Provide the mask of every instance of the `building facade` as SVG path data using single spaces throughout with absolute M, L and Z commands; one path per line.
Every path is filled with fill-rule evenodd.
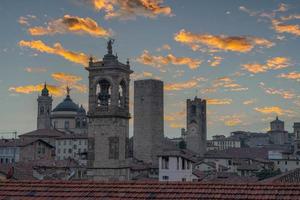
M 129 89 L 130 75 L 133 71 L 130 70 L 129 62 L 126 64 L 120 63 L 117 56 L 113 55 L 112 44 L 114 40 L 109 40 L 107 46 L 107 54 L 104 56 L 102 61 L 96 62 L 95 63 L 91 57 L 87 70 L 89 71 L 89 110 L 88 115 L 89 119 L 88 130 L 88 176 L 96 180 L 128 180 L 130 171 L 128 155 L 129 149 L 129 121 L 130 117 L 129 108 Z
M 186 141 L 187 145 L 187 149 L 188 149 L 196 153 L 196 154 L 203 155 L 206 151 L 207 128 L 206 115 L 206 100 L 205 100 L 195 97 L 194 100 L 188 99 L 187 102 L 187 126 L 186 124 L 187 130 Z
M 158 164 L 158 159 L 157 155 L 159 154 L 161 150 L 164 137 L 164 123 L 163 119 L 164 115 L 163 94 L 163 82 L 159 80 L 147 79 L 149 80 L 139 80 L 134 82 L 134 135 L 133 139 L 134 157 L 139 160 L 156 165 Z
M 278 119 L 278 117 L 276 117 L 276 119 L 274 121 L 270 122 L 270 131 L 268 131 L 268 133 L 270 136 L 270 140 L 272 144 L 276 144 L 283 145 L 288 143 L 289 139 L 288 133 L 284 128 L 284 122 Z

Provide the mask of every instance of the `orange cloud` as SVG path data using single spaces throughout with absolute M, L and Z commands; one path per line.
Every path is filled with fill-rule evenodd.
M 246 100 L 242 103 L 245 105 L 249 105 L 252 104 L 256 102 L 256 99 L 248 99 L 250 100 Z
M 276 106 L 269 106 L 271 107 L 265 106 L 267 107 L 258 108 L 254 108 L 254 110 L 263 114 L 272 114 L 283 115 L 288 113 L 292 113 L 293 112 L 289 110 L 285 110 L 280 107 Z
M 123 20 L 128 19 L 134 19 L 136 15 L 137 16 L 142 16 L 152 18 L 154 18 L 160 15 L 172 16 L 172 9 L 168 6 L 162 6 L 163 0 L 90 0 L 90 2 L 94 8 L 98 11 L 99 11 L 103 10 L 106 14 L 105 15 L 105 19 L 107 19 L 118 18 Z
M 212 86 L 203 90 L 202 93 L 210 93 L 215 92 L 220 88 L 225 88 L 225 91 L 244 91 L 249 89 L 244 87 L 243 87 L 239 84 L 237 84 L 234 80 L 229 77 L 225 76 L 226 77 L 221 77 L 214 80 Z
M 18 22 L 19 24 L 23 25 L 30 26 L 29 20 L 34 19 L 36 19 L 36 16 L 32 15 L 25 15 L 27 16 L 23 16 L 19 17 Z
M 300 36 L 300 26 L 296 24 L 283 24 L 283 22 L 275 19 L 272 19 L 272 27 L 276 32 L 281 33 L 287 33 L 292 34 L 296 36 Z
M 258 46 L 270 48 L 270 47 L 274 46 L 274 43 L 266 39 L 262 38 L 247 36 L 230 36 L 222 35 L 200 34 L 196 34 L 183 29 L 178 33 L 176 33 L 174 37 L 175 41 L 182 43 L 189 46 L 194 50 L 198 50 L 200 47 L 200 45 L 204 45 L 208 47 L 209 49 L 214 51 L 219 50 L 228 51 L 241 52 L 243 53 L 251 51 L 255 46 Z
M 163 50 L 171 50 L 171 49 L 170 45 L 166 44 L 163 45 L 155 50 L 157 50 L 159 52 Z
M 41 84 L 33 85 L 29 85 L 14 87 L 10 87 L 9 90 L 11 92 L 27 94 L 30 94 L 35 92 L 39 92 L 44 88 L 44 84 L 42 82 Z M 48 85 L 47 83 L 47 87 L 50 93 L 54 96 L 61 96 L 63 95 L 65 90 L 62 88 L 58 86 L 52 85 Z
M 220 65 L 222 60 L 223 60 L 223 58 L 219 56 L 214 56 L 212 61 L 209 61 L 210 66 L 215 67 L 215 66 L 219 66 Z
M 228 105 L 232 103 L 232 99 L 217 99 L 213 98 L 215 99 L 207 99 L 207 104 L 210 105 Z
M 26 41 L 22 40 L 19 42 L 19 46 L 24 47 L 28 47 L 36 50 L 40 52 L 44 52 L 46 53 L 53 54 L 61 56 L 67 60 L 76 63 L 86 66 L 88 63 L 88 61 L 89 57 L 83 53 L 74 52 L 69 50 L 64 49 L 60 43 L 55 43 L 53 46 L 53 47 L 48 46 L 41 41 L 42 40 L 30 41 Z
M 156 56 L 152 55 L 146 50 L 144 50 L 143 54 L 139 56 L 136 60 L 141 63 L 147 65 L 154 66 L 159 68 L 162 66 L 170 64 L 177 65 L 186 65 L 191 69 L 197 69 L 200 65 L 202 62 L 202 61 L 198 59 L 194 59 L 189 57 L 177 57 L 171 54 L 169 54 L 166 56 Z
M 222 116 L 221 115 L 220 120 L 224 122 L 225 125 L 231 127 L 236 126 L 242 124 L 242 119 L 241 119 L 242 117 L 238 115 L 224 115 L 226 116 Z
M 132 79 L 135 80 L 146 78 L 150 78 L 153 77 L 153 74 L 150 72 L 145 71 L 141 73 L 134 72 L 131 76 Z
M 290 64 L 290 59 L 285 57 L 273 57 L 275 58 L 268 59 L 265 64 L 252 63 L 246 64 L 242 64 L 243 68 L 249 72 L 254 73 L 254 74 L 267 72 L 269 70 L 276 70 L 285 68 L 289 66 Z
M 287 99 L 293 99 L 296 95 L 293 91 L 289 90 L 285 90 L 281 89 L 271 88 L 265 87 L 264 83 L 260 83 L 260 87 L 268 94 L 276 95 L 280 95 L 282 98 Z
M 291 72 L 286 74 L 283 73 L 277 76 L 277 77 L 281 78 L 292 79 L 300 80 L 300 73 L 293 71 L 295 72 Z
M 37 36 L 38 35 L 51 35 L 59 33 L 62 34 L 70 32 L 72 33 L 79 34 L 88 34 L 95 37 L 107 37 L 111 36 L 111 35 L 110 31 L 105 29 L 97 24 L 97 22 L 92 19 L 88 17 L 86 18 L 82 18 L 75 16 L 66 15 L 62 18 L 61 18 L 48 22 L 48 23 L 47 27 L 42 27 L 40 26 L 29 28 L 28 31 L 31 35 Z
M 165 84 L 164 89 L 164 90 L 169 91 L 176 91 L 186 89 L 190 89 L 196 87 L 198 84 L 199 83 L 195 80 L 191 80 L 189 81 L 178 83 L 171 83 Z
M 82 78 L 82 77 L 70 74 L 63 73 L 59 72 L 60 73 L 55 73 L 51 74 L 51 76 L 54 80 L 58 82 L 58 84 L 56 85 L 47 84 L 47 88 L 48 88 L 51 95 L 56 96 L 63 96 L 65 93 L 66 87 L 68 86 L 71 88 L 76 90 L 81 93 L 85 93 L 87 91 L 87 87 L 84 84 L 78 83 Z M 30 94 L 35 92 L 39 92 L 43 89 L 44 85 L 42 82 L 41 84 L 33 85 L 28 85 L 15 87 L 11 87 L 10 86 L 9 91 L 17 93 Z

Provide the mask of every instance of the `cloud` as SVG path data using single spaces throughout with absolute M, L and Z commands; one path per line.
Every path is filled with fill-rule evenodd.
M 59 43 L 55 43 L 53 46 L 53 47 L 48 46 L 45 44 L 40 40 L 30 41 L 26 41 L 22 40 L 19 42 L 19 46 L 24 47 L 29 47 L 29 48 L 37 50 L 37 51 L 46 53 L 58 55 L 72 62 L 77 63 L 82 65 L 87 66 L 89 57 L 83 53 L 74 52 L 63 48 L 61 44 Z
M 281 21 L 274 19 L 271 20 L 272 24 L 272 27 L 276 32 L 281 33 L 288 33 L 296 36 L 300 36 L 300 26 L 296 24 L 285 24 Z
M 224 115 L 226 116 L 222 116 L 221 115 L 220 120 L 224 122 L 225 125 L 231 127 L 236 126 L 242 124 L 242 116 L 238 115 Z
M 82 77 L 70 74 L 59 72 L 58 73 L 54 73 L 50 75 L 54 80 L 58 82 L 56 85 L 47 84 L 47 88 L 48 88 L 51 95 L 56 96 L 63 96 L 65 93 L 67 85 L 68 86 L 72 89 L 74 89 L 79 92 L 81 93 L 85 93 L 87 91 L 87 87 L 83 84 L 82 84 L 78 82 L 82 80 Z M 42 84 L 31 85 L 27 85 L 14 87 L 9 87 L 9 91 L 17 93 L 30 94 L 36 92 L 41 92 L 41 91 L 44 87 L 44 83 L 40 83 Z
M 194 88 L 198 85 L 198 82 L 195 80 L 189 80 L 189 81 L 177 83 L 171 83 L 165 84 L 164 89 L 164 90 L 169 91 L 175 91 Z
M 282 98 L 287 99 L 292 99 L 297 96 L 296 95 L 293 91 L 289 90 L 278 89 L 274 88 L 265 87 L 264 83 L 260 83 L 259 87 L 263 89 L 266 92 L 264 93 L 275 95 L 280 95 Z
M 37 17 L 33 15 L 27 15 L 25 16 L 20 16 L 18 20 L 18 23 L 21 25 L 30 26 L 29 20 L 34 19 L 38 18 Z
M 25 70 L 26 72 L 31 73 L 40 73 L 47 72 L 47 69 L 46 68 L 38 67 L 26 67 Z
M 250 100 L 246 100 L 242 103 L 245 105 L 249 105 L 252 104 L 256 102 L 256 99 L 248 99 Z
M 143 54 L 139 56 L 136 60 L 141 63 L 147 65 L 153 66 L 159 68 L 160 68 L 163 66 L 171 64 L 176 65 L 186 65 L 191 69 L 197 69 L 200 65 L 202 62 L 202 61 L 198 59 L 194 59 L 189 57 L 177 57 L 172 54 L 168 54 L 167 56 L 158 56 L 152 55 L 146 50 L 144 50 Z
M 276 77 L 282 78 L 291 79 L 295 80 L 300 81 L 300 73 L 298 72 L 293 71 L 295 72 L 285 73 L 280 74 Z
M 240 52 L 245 53 L 250 51 L 255 47 L 257 46 L 270 48 L 270 47 L 274 46 L 274 43 L 266 39 L 257 37 L 249 36 L 231 36 L 221 35 L 203 34 L 199 33 L 199 34 L 192 33 L 183 29 L 179 31 L 179 32 L 175 34 L 174 39 L 176 41 L 184 44 L 190 46 L 193 50 L 197 50 L 200 49 L 201 45 L 207 46 L 210 50 L 214 51 L 218 51 L 220 50 L 225 51 L 229 51 Z
M 293 113 L 291 110 L 287 110 L 280 108 L 282 107 L 276 106 L 265 106 L 267 107 L 255 108 L 253 109 L 263 114 L 274 114 L 281 115 Z
M 245 91 L 249 89 L 245 87 L 243 87 L 237 83 L 231 78 L 227 76 L 223 76 L 225 77 L 220 77 L 214 80 L 211 87 L 207 88 L 202 91 L 202 93 L 209 93 L 216 92 L 218 89 L 222 88 L 226 91 Z
M 209 60 L 208 62 L 210 66 L 215 67 L 220 65 L 222 60 L 223 60 L 223 58 L 219 56 L 215 56 L 214 55 L 213 60 Z
M 170 45 L 166 44 L 163 45 L 155 50 L 159 52 L 161 51 L 164 50 L 171 50 L 171 49 Z
M 131 76 L 131 78 L 134 80 L 142 79 L 146 78 L 150 78 L 153 77 L 153 73 L 145 71 L 140 73 L 134 72 Z
M 207 104 L 210 105 L 228 105 L 232 103 L 232 99 L 228 99 L 224 98 L 226 99 L 222 99 L 210 98 L 212 99 L 207 99 Z
M 243 69 L 249 72 L 254 73 L 254 74 L 267 72 L 269 70 L 276 70 L 285 68 L 289 67 L 290 63 L 290 59 L 285 57 L 275 57 L 267 60 L 265 64 L 251 63 L 247 64 L 243 64 Z
M 97 24 L 97 22 L 90 18 L 89 17 L 85 18 L 81 18 L 76 16 L 64 15 L 64 17 L 48 22 L 47 26 L 45 27 L 38 26 L 27 29 L 29 33 L 34 36 L 47 35 L 61 34 L 68 33 L 73 33 L 81 35 L 84 34 L 88 34 L 95 37 L 107 37 L 111 36 L 111 31 L 108 30 Z
M 30 94 L 36 92 L 40 92 L 44 87 L 44 83 L 40 83 L 42 84 L 32 85 L 27 85 L 15 87 L 10 87 L 9 90 L 11 92 L 26 94 Z M 50 93 L 54 96 L 62 96 L 64 94 L 64 90 L 58 86 L 54 85 L 47 84 L 47 87 Z
M 172 9 L 168 6 L 163 6 L 163 0 L 89 0 L 90 4 L 94 7 L 95 10 L 100 11 L 104 11 L 105 13 L 105 19 L 109 19 L 116 18 L 124 20 L 131 19 L 135 19 L 136 16 L 142 16 L 150 18 L 154 18 L 158 16 L 158 15 L 173 16 L 172 11 Z

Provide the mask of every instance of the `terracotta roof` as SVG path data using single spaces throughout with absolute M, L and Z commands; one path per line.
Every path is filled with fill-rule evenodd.
M 18 180 L 35 180 L 35 178 L 33 176 L 33 167 L 32 169 L 33 164 L 31 163 L 13 163 L 8 164 L 1 164 L 0 167 L 0 172 L 6 175 L 10 172 L 9 171 L 12 167 L 14 168 L 13 173 L 13 174 L 12 178 Z
M 262 180 L 261 182 L 268 183 L 300 183 L 300 168 L 296 168 L 296 169 L 286 172 L 270 178 Z
M 205 158 L 235 158 L 242 159 L 240 158 L 259 159 L 268 159 L 268 151 L 271 149 L 265 148 L 228 148 L 230 149 L 222 150 L 213 150 L 209 151 L 205 154 Z
M 21 147 L 26 146 L 33 143 L 37 141 L 43 142 L 44 143 L 52 148 L 54 148 L 53 146 L 41 139 L 33 138 L 23 138 L 19 139 L 0 139 L 0 147 Z
M 0 183 L 0 199 L 16 199 L 29 200 L 33 199 L 46 200 L 54 199 L 75 200 L 95 200 L 102 199 L 100 200 L 143 199 L 206 199 L 212 200 L 221 199 L 227 200 L 242 199 L 254 200 L 259 199 L 266 199 L 270 200 L 274 199 L 295 199 L 300 200 L 300 184 L 259 184 L 255 183 L 249 184 L 223 184 L 205 183 L 183 182 L 109 182 L 74 181 L 5 181 Z
M 18 136 L 21 137 L 40 137 L 38 138 L 47 137 L 59 137 L 63 135 L 64 135 L 64 133 L 55 129 L 37 129 L 39 130 L 30 131 L 32 132 L 25 133 L 21 135 Z

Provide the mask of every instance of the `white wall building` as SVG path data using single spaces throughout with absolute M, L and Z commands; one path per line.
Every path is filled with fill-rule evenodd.
M 56 139 L 56 145 L 55 143 L 56 150 L 56 154 L 55 159 L 58 160 L 66 160 L 64 159 L 72 158 L 76 160 L 81 164 L 87 165 L 86 164 L 87 160 L 86 159 L 87 149 L 88 147 L 87 134 L 67 134 L 63 136 Z
M 159 156 L 159 181 L 190 181 L 197 180 L 197 178 L 193 173 L 193 165 L 195 162 L 193 158 L 186 154 L 182 151 L 174 151 L 170 152 L 166 152 L 162 155 Z

